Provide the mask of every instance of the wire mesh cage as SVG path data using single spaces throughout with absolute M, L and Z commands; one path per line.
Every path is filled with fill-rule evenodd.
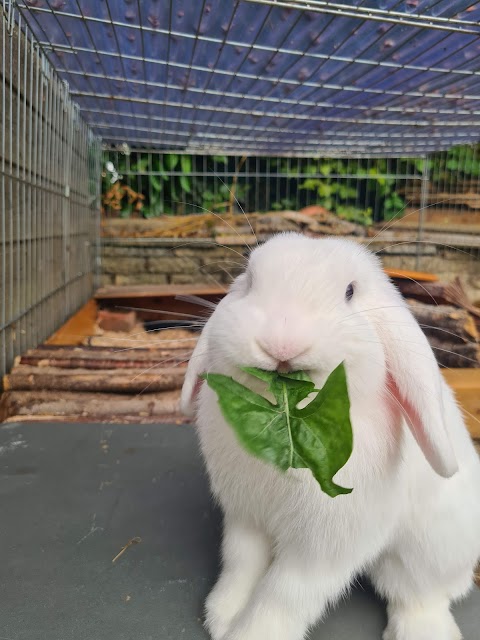
M 0 372 L 4 372 L 12 365 L 14 357 L 29 347 L 42 341 L 88 298 L 92 291 L 95 266 L 95 244 L 98 238 L 98 206 L 99 142 L 80 117 L 78 109 L 69 96 L 68 88 L 55 72 L 39 48 L 31 32 L 11 4 L 3 7 L 0 31 L 1 117 L 0 146 L 0 170 L 1 180 L 0 203 Z
M 216 217 L 320 207 L 364 230 L 357 235 L 397 266 L 450 273 L 447 267 L 459 258 L 474 292 L 479 253 L 480 109 L 480 5 L 463 0 L 422 0 L 411 2 L 358 0 L 348 4 L 317 0 L 238 0 L 228 3 L 218 0 L 186 1 L 2 0 L 1 79 L 2 83 L 1 198 L 1 277 L 2 296 L 0 372 L 9 367 L 16 353 L 41 340 L 90 295 L 99 258 L 101 208 L 104 218 L 154 218 L 212 211 Z

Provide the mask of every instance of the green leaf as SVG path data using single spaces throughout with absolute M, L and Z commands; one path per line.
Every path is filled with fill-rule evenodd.
M 150 178 L 150 182 L 152 186 L 153 189 L 158 192 L 161 192 L 163 188 L 163 182 L 156 176 L 151 174 Z
M 236 381 L 231 377 L 220 374 L 210 373 L 202 376 L 217 394 L 221 411 L 242 445 L 250 454 L 285 471 L 290 468 L 309 468 L 323 491 L 333 497 L 353 491 L 333 483 L 333 477 L 347 462 L 352 452 L 353 437 L 349 414 L 350 408 L 345 369 L 342 362 L 330 375 L 322 389 L 318 390 L 305 372 L 281 373 L 246 367 L 244 371 L 266 383 L 275 400 L 275 404 Z M 314 393 L 315 397 L 302 408 L 297 407 Z
M 302 189 L 308 190 L 317 189 L 321 183 L 320 180 L 312 178 L 308 178 L 303 181 L 298 188 L 304 190 Z
M 183 190 L 187 193 L 191 193 L 191 190 L 190 181 L 188 177 L 182 175 L 181 177 L 180 175 L 180 185 Z
M 167 154 L 163 157 L 165 157 L 165 161 L 166 163 L 167 169 L 171 171 L 174 170 L 177 165 L 179 160 L 179 156 L 176 154 Z
M 186 155 L 182 155 L 181 158 L 181 169 L 183 173 L 190 173 L 192 169 L 192 160 L 191 156 Z

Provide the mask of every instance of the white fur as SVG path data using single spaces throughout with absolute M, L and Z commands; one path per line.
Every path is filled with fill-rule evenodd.
M 248 379 L 238 368 L 245 365 L 274 369 L 287 355 L 293 369 L 307 369 L 318 386 L 342 360 L 346 365 L 355 445 L 351 458 L 334 478 L 340 485 L 353 487 L 353 494 L 331 498 L 322 493 L 309 470 L 291 470 L 285 474 L 245 453 L 221 414 L 214 392 L 203 384 L 195 404 L 199 436 L 213 491 L 224 511 L 223 571 L 206 604 L 206 624 L 214 640 L 301 640 L 309 629 L 348 588 L 356 574 L 367 571 L 379 593 L 387 598 L 389 622 L 383 640 L 458 640 L 462 637 L 449 611 L 450 603 L 466 594 L 472 585 L 472 571 L 480 553 L 480 465 L 454 397 L 443 380 L 427 340 L 375 258 L 352 241 L 333 239 L 312 240 L 293 233 L 277 236 L 252 252 L 246 273 L 240 276 L 210 318 L 190 363 L 183 393 L 183 410 L 188 410 L 199 373 L 208 371 L 232 375 L 243 383 Z M 353 281 L 356 290 L 350 303 L 345 298 L 346 286 Z M 248 385 L 259 390 L 260 384 L 249 377 Z

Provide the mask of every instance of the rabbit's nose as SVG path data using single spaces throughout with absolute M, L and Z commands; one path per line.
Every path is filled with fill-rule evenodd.
M 268 355 L 278 362 L 278 367 L 289 367 L 292 360 L 306 352 L 310 346 L 301 341 L 291 340 L 286 339 L 282 340 L 278 340 L 271 336 L 266 338 L 266 336 L 257 340 L 259 347 Z

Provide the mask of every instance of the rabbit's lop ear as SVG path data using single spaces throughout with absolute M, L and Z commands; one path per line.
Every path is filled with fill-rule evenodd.
M 195 400 L 200 390 L 202 382 L 200 375 L 205 372 L 207 360 L 207 345 L 206 328 L 204 328 L 200 336 L 190 359 L 183 384 L 180 402 L 180 409 L 184 415 L 191 416 L 194 414 Z
M 386 310 L 380 311 L 383 320 L 377 326 L 385 348 L 388 371 L 388 388 L 402 408 L 408 425 L 415 439 L 432 468 L 441 476 L 448 478 L 457 472 L 458 466 L 446 426 L 443 398 L 443 390 L 444 382 L 434 355 L 426 338 L 408 308 L 396 307 L 394 318 L 387 316 Z

